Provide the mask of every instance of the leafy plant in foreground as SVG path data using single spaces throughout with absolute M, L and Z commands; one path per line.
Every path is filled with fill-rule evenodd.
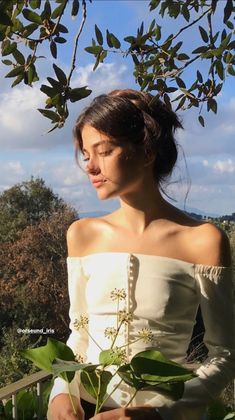
M 71 349 L 62 342 L 49 338 L 46 345 L 35 349 L 29 349 L 22 352 L 23 356 L 29 359 L 39 368 L 48 371 L 70 383 L 74 377 L 76 372 L 80 372 L 81 383 L 89 394 L 96 400 L 96 408 L 95 413 L 99 412 L 107 400 L 120 385 L 123 381 L 133 388 L 133 393 L 127 405 L 128 406 L 139 391 L 145 390 L 154 391 L 164 395 L 169 399 L 177 400 L 182 397 L 184 390 L 184 382 L 189 380 L 197 376 L 194 372 L 166 358 L 158 349 L 152 348 L 135 354 L 129 362 L 126 361 L 126 347 L 140 340 L 147 343 L 153 340 L 153 335 L 150 329 L 144 328 L 138 332 L 138 337 L 133 341 L 120 346 L 116 346 L 116 341 L 119 334 L 124 325 L 132 322 L 133 315 L 125 310 L 119 310 L 119 301 L 126 298 L 126 294 L 124 289 L 116 289 L 110 293 L 112 300 L 117 300 L 117 307 L 116 326 L 107 327 L 104 332 L 105 336 L 111 340 L 110 348 L 103 350 L 91 335 L 90 337 L 100 349 L 98 364 L 87 363 L 83 363 L 80 355 L 74 355 Z M 78 330 L 83 329 L 89 334 L 88 326 L 89 320 L 86 315 L 80 315 L 80 318 L 74 321 L 74 328 Z M 115 375 L 119 377 L 117 384 L 109 394 L 108 390 L 108 386 Z M 71 404 L 73 405 L 72 399 L 70 393 Z

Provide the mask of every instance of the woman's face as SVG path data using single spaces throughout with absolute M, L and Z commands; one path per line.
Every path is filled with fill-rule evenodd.
M 131 150 L 129 145 L 120 145 L 117 141 L 98 131 L 94 128 L 86 124 L 82 130 L 83 154 L 82 158 L 85 166 L 85 170 L 88 175 L 90 180 L 97 192 L 98 197 L 102 200 L 113 197 L 115 197 L 132 192 L 138 188 L 144 176 L 145 171 L 143 154 L 134 152 Z

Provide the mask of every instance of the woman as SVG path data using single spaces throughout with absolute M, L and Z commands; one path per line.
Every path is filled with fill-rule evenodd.
M 78 119 L 74 130 L 77 156 L 82 155 L 89 178 L 101 200 L 118 196 L 120 200 L 120 208 L 107 216 L 80 220 L 73 223 L 67 233 L 71 331 L 67 344 L 89 362 L 97 363 L 99 350 L 93 343 L 88 341 L 86 334 L 76 330 L 73 322 L 83 313 L 88 313 L 90 333 L 105 346 L 104 329 L 112 322 L 115 311 L 114 303 L 110 305 L 109 297 L 112 290 L 126 290 L 125 309 L 133 313 L 132 327 L 127 327 L 120 340 L 134 341 L 138 330 L 150 327 L 155 340 L 151 345 L 160 349 L 165 356 L 180 363 L 184 363 L 191 336 L 197 310 L 200 303 L 206 331 L 205 342 L 209 350 L 209 357 L 197 371 L 198 377 L 186 382 L 183 397 L 176 403 L 156 393 L 143 391 L 139 392 L 129 408 L 124 408 L 131 390 L 126 384 L 122 385 L 105 404 L 107 410 L 95 416 L 93 420 L 137 419 L 198 420 L 203 418 L 207 404 L 216 397 L 234 376 L 234 349 L 231 266 L 229 242 L 224 232 L 211 224 L 194 220 L 165 200 L 162 195 L 163 190 L 162 183 L 170 175 L 177 160 L 177 148 L 174 137 L 174 130 L 182 127 L 175 113 L 149 94 L 132 90 L 118 90 L 97 97 Z M 61 379 L 56 379 L 51 395 L 48 418 L 55 420 L 63 419 L 70 420 L 84 418 L 83 406 L 89 419 L 88 412 L 94 401 L 79 384 L 77 376 L 71 384 L 71 392 L 79 415 L 74 415 L 70 403 L 67 384 Z M 126 353 L 127 359 L 150 346 L 139 342 L 128 347 Z

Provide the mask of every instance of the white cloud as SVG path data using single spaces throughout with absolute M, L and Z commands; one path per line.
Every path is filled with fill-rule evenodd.
M 1 162 L 1 179 L 0 190 L 3 190 L 10 187 L 14 184 L 17 183 L 23 179 L 25 175 L 25 170 L 21 162 L 17 160 L 11 160 L 7 162 Z
M 87 66 L 78 68 L 76 71 L 76 75 L 73 82 L 73 86 L 81 86 L 88 85 L 94 92 L 95 96 L 113 89 L 119 88 L 123 87 L 125 76 L 127 76 L 127 67 L 124 65 L 117 66 L 117 63 L 101 64 L 95 72 L 93 70 L 93 64 L 88 64 Z
M 13 132 L 14 136 L 17 132 L 17 136 L 22 135 L 27 131 L 27 127 L 30 123 L 30 121 L 27 117 L 27 113 L 31 114 L 31 110 L 36 108 L 42 105 L 42 94 L 37 87 L 31 88 L 25 86 L 21 88 L 17 87 L 12 89 L 8 92 L 0 95 L 0 123 L 3 129 L 7 129 L 9 133 Z
M 223 160 L 218 160 L 214 165 L 213 167 L 215 171 L 215 172 L 224 173 L 233 173 L 235 170 L 235 166 L 234 162 L 230 159 L 229 159 L 222 161 Z
M 38 83 L 33 88 L 23 85 L 11 88 L 0 94 L 0 121 L 1 131 L 0 146 L 2 150 L 13 149 L 17 150 L 22 149 L 28 150 L 37 149 L 54 149 L 60 146 L 72 146 L 72 127 L 78 114 L 87 103 L 91 101 L 91 97 L 88 98 L 75 104 L 70 104 L 70 115 L 63 129 L 54 131 L 50 134 L 45 134 L 51 126 L 50 120 L 42 116 L 37 110 L 37 108 L 44 108 L 44 102 L 46 97 L 40 90 L 40 84 Z M 102 64 L 94 73 L 91 64 L 83 67 L 79 67 L 75 74 L 73 82 L 73 86 L 81 86 L 88 85 L 92 90 L 93 97 L 101 93 L 123 86 L 124 79 L 128 84 L 127 73 L 127 67 L 123 65 L 118 67 L 112 62 L 107 64 Z

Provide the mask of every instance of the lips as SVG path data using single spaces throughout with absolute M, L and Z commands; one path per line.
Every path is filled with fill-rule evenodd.
M 95 179 L 91 180 L 92 183 L 95 188 L 97 188 L 101 186 L 106 180 L 104 179 Z

